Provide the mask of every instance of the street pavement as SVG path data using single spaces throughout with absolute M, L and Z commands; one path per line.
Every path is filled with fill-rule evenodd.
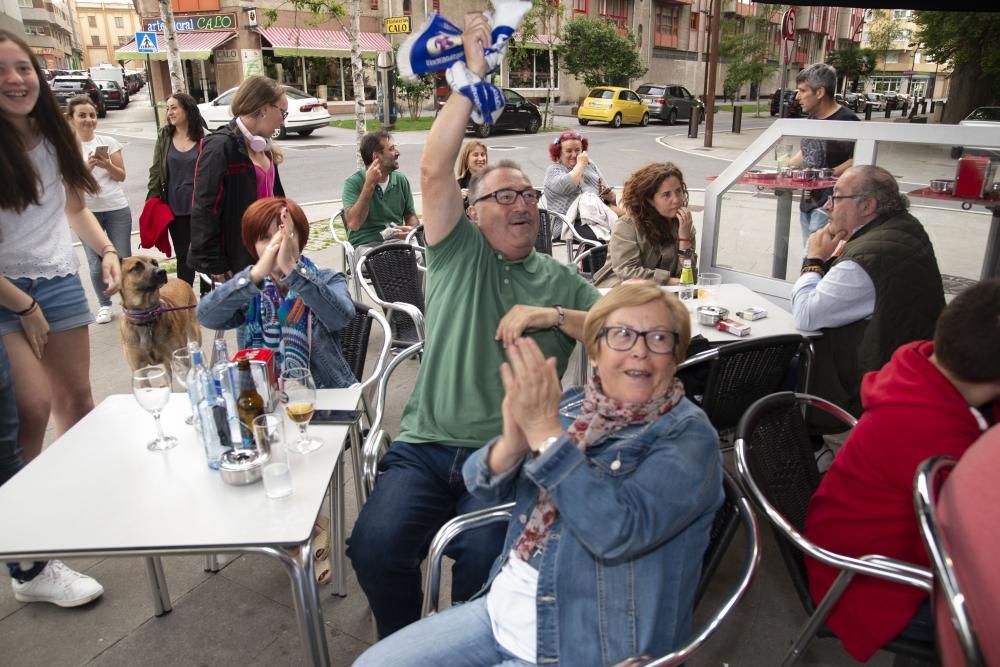
M 154 618 L 143 562 L 139 559 L 74 559 L 70 564 L 102 581 L 106 591 L 101 599 L 85 608 L 65 610 L 47 604 L 17 604 L 7 583 L 0 584 L 0 663 L 6 667 L 76 665 L 301 665 L 303 660 L 286 576 L 278 564 L 261 556 L 239 556 L 214 575 L 203 571 L 203 557 L 164 557 L 174 611 L 162 618 Z M 765 528 L 763 564 L 748 595 L 717 634 L 688 665 L 776 665 L 805 618 L 772 539 Z M 706 151 L 699 140 L 687 139 L 684 126 L 611 129 L 594 125 L 585 129 L 593 144 L 591 152 L 610 182 L 620 186 L 631 169 L 647 160 L 673 159 L 685 169 L 695 208 L 700 208 L 706 176 L 720 172 L 772 119 L 744 118 L 744 134 L 725 133 L 728 114 L 718 114 L 714 146 Z M 314 225 L 308 253 L 320 266 L 340 266 L 341 256 L 326 230 L 325 219 L 339 208 L 340 184 L 353 169 L 353 131 L 330 128 L 282 143 L 287 159 L 280 169 L 289 194 L 304 204 Z M 348 665 L 374 638 L 369 613 L 352 571 L 348 573 L 348 596 L 342 600 L 321 589 L 326 632 L 334 665 Z M 156 135 L 148 105 L 135 102 L 128 110 L 110 113 L 97 130 L 127 140 L 128 196 L 136 216 L 145 194 L 145 171 Z M 90 327 L 91 376 L 95 400 L 130 391 L 130 374 L 119 345 L 117 304 L 114 324 Z M 552 135 L 517 134 L 490 137 L 491 159 L 514 156 L 538 185 L 550 160 L 544 149 Z M 773 200 L 752 191 L 728 196 L 734 208 L 724 210 L 724 226 L 733 221 L 733 234 L 744 241 L 773 224 Z M 393 383 L 386 422 L 393 434 L 417 369 L 416 362 L 404 366 Z M 709 608 L 736 582 L 740 544 L 738 537 L 702 607 Z M 805 665 L 855 665 L 835 640 L 820 640 L 801 663 Z M 426 132 L 398 133 L 403 153 L 402 168 L 416 184 L 418 161 Z M 896 173 L 918 184 L 947 160 L 926 155 L 919 166 L 902 154 Z M 356 514 L 349 465 L 346 496 L 349 524 Z M 956 256 L 961 252 L 943 243 L 945 223 L 934 238 L 941 260 L 943 247 Z M 575 119 L 560 115 L 557 125 L 576 128 Z M 870 664 L 889 665 L 891 658 L 881 653 Z M 40 493 L 59 493 L 58 479 Z M 935 209 L 935 216 L 952 215 Z M 969 235 L 975 223 L 962 230 Z

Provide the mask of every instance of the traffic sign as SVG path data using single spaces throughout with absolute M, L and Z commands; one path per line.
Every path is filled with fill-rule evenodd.
M 149 54 L 158 52 L 157 37 L 156 32 L 135 32 L 135 38 L 138 52 Z
M 796 12 L 794 7 L 790 7 L 784 14 L 782 20 L 782 32 L 783 36 L 786 41 L 793 41 L 795 37 L 796 19 Z

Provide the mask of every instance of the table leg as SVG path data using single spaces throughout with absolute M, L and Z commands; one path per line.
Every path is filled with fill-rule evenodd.
M 363 482 L 362 484 L 363 476 L 361 461 L 363 442 L 361 435 L 360 421 L 356 421 L 351 427 L 350 434 L 352 456 L 352 460 L 354 471 L 354 483 L 357 505 L 359 512 L 365 500 L 365 492 Z
M 219 561 L 218 554 L 206 554 L 206 563 L 204 569 L 205 572 L 217 573 L 221 568 Z
M 790 229 L 790 224 L 792 212 L 792 191 L 785 189 L 776 189 L 775 193 L 777 204 L 773 243 L 773 254 L 772 277 L 785 280 L 787 272 L 788 252 Z
M 339 597 L 346 597 L 346 575 L 344 555 L 344 546 L 346 542 L 345 529 L 344 492 L 344 474 L 341 460 L 335 468 L 329 495 L 329 508 L 332 528 L 331 543 L 330 547 L 331 551 L 333 574 L 332 579 L 334 586 L 333 594 Z
M 160 556 L 145 557 L 147 572 L 151 586 L 153 595 L 154 611 L 154 616 L 161 616 L 171 611 L 172 607 Z
M 990 207 L 992 214 L 981 274 L 981 280 L 987 280 L 994 277 L 1000 276 L 1000 206 Z
M 312 556 L 312 537 L 304 544 L 292 549 L 265 547 L 260 549 L 261 553 L 274 557 L 284 565 L 291 581 L 293 600 L 299 625 L 301 639 L 308 663 L 316 667 L 327 667 L 331 664 L 315 577 L 314 562 Z

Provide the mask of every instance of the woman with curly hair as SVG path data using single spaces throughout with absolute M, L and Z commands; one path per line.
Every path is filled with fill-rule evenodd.
M 628 279 L 649 279 L 663 285 L 677 284 L 684 260 L 689 259 L 696 264 L 695 235 L 691 213 L 688 207 L 688 192 L 681 170 L 671 162 L 648 164 L 632 173 L 625 182 L 622 202 L 627 212 L 615 225 L 609 245 L 609 259 L 595 276 L 594 283 L 599 287 L 613 287 Z

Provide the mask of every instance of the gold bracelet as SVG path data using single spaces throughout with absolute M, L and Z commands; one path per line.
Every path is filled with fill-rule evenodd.
M 815 265 L 809 265 L 803 267 L 800 272 L 800 276 L 810 272 L 822 274 L 821 275 L 825 274 L 825 273 L 822 267 Z

